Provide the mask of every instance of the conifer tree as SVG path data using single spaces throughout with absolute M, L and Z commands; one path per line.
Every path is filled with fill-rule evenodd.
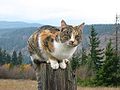
M 4 64 L 3 63 L 3 57 L 1 56 L 3 56 L 1 47 L 0 50 L 0 65 Z
M 6 58 L 6 62 L 7 64 L 11 63 L 11 57 L 7 52 Z
M 84 48 L 82 48 L 82 54 L 81 61 L 81 65 L 85 65 L 87 62 L 87 56 L 86 52 Z
M 2 50 L 0 47 L 0 65 L 7 64 L 5 63 L 10 63 L 11 62 L 10 59 L 11 61 L 11 56 L 5 51 L 7 50 Z
M 74 54 L 71 61 L 71 66 L 73 71 L 77 71 L 76 70 L 80 65 L 81 60 L 80 57 L 80 53 L 76 53 L 78 54 Z
M 14 65 L 18 65 L 17 55 L 16 51 L 13 51 L 12 58 L 12 64 Z
M 23 57 L 21 51 L 18 53 L 18 59 L 17 57 L 19 64 L 20 65 L 21 65 L 23 61 Z
M 118 60 L 117 60 L 115 55 L 114 50 L 112 47 L 112 45 L 111 40 L 110 40 L 106 47 L 105 55 L 105 59 L 104 63 L 102 67 L 98 72 L 96 76 L 98 86 L 99 85 L 110 86 L 108 85 L 112 86 L 110 85 L 114 86 L 117 86 L 118 82 L 119 84 L 117 75 L 118 65 Z
M 7 57 L 7 53 L 6 50 L 3 50 L 2 53 L 3 64 L 7 63 L 6 62 Z
M 89 65 L 90 67 L 88 68 L 93 69 L 94 73 L 95 72 L 99 69 L 103 62 L 102 60 L 104 56 L 103 55 L 103 49 L 100 49 L 99 47 L 100 41 L 98 35 L 93 26 L 91 28 L 90 37 L 89 35 L 90 42 L 89 46 L 90 44 L 90 51 L 89 58 L 90 56 Z

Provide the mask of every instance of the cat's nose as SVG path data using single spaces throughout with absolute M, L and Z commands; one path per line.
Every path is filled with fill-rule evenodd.
M 69 44 L 72 45 L 74 44 L 74 41 L 69 41 Z

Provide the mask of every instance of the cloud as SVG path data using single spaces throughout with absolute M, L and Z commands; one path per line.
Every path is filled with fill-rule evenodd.
M 87 22 L 90 23 L 101 23 L 105 22 L 110 23 L 108 22 L 112 23 L 114 19 L 115 15 L 118 12 L 120 15 L 120 9 L 119 0 L 83 0 L 0 0 L 0 20 L 5 19 L 12 20 L 21 20 L 42 21 L 53 20 L 58 19 L 56 20 L 63 18 L 76 21 L 78 20 L 82 20 Z

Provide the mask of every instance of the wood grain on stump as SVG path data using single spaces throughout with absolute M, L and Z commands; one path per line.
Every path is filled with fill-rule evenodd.
M 56 70 L 53 70 L 50 66 L 49 64 L 45 64 L 41 63 L 43 64 L 37 65 L 36 72 L 37 79 L 38 83 L 38 90 L 77 90 L 76 76 L 74 75 L 71 69 L 71 67 L 69 64 L 66 69 L 60 69 L 60 68 Z

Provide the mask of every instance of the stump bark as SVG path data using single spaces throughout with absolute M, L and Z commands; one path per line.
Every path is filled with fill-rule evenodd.
M 41 65 L 37 65 L 36 72 L 37 79 L 38 83 L 38 90 L 77 90 L 76 76 L 72 71 L 70 64 L 68 65 L 66 69 L 61 69 L 53 70 L 50 66 L 49 64 L 39 64 Z

